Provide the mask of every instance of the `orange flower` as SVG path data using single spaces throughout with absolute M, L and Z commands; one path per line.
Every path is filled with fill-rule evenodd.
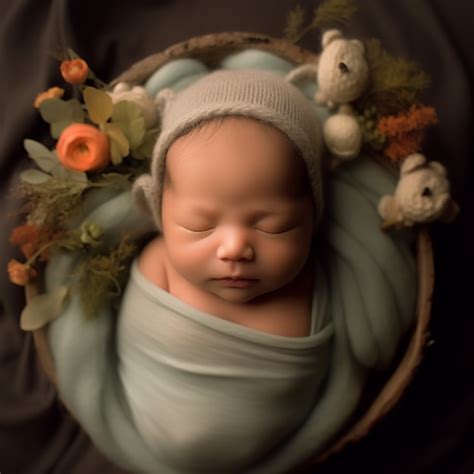
M 37 276 L 37 272 L 30 266 L 22 263 L 14 259 L 9 261 L 7 269 L 9 276 L 10 281 L 16 285 L 25 286 L 30 281 Z
M 59 160 L 65 168 L 77 171 L 90 171 L 103 168 L 110 162 L 110 157 L 109 142 L 107 136 L 95 127 L 87 124 L 72 124 L 64 130 L 60 136 L 56 146 Z
M 39 108 L 40 104 L 44 101 L 50 99 L 57 98 L 61 98 L 64 94 L 64 89 L 57 87 L 53 87 L 51 88 L 50 88 L 46 91 L 39 94 L 37 96 L 34 102 L 34 106 L 35 108 Z
M 65 81 L 71 84 L 82 84 L 86 80 L 88 73 L 88 65 L 84 60 L 80 59 L 75 59 L 71 60 L 67 60 L 62 62 L 60 66 L 60 70 L 61 74 Z

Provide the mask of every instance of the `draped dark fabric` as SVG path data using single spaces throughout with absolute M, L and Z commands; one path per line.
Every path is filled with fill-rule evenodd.
M 431 130 L 425 149 L 427 156 L 446 165 L 461 212 L 455 224 L 432 226 L 435 258 L 436 280 L 431 327 L 431 343 L 413 382 L 399 404 L 364 440 L 346 449 L 317 468 L 318 473 L 364 472 L 369 473 L 468 473 L 474 470 L 474 383 L 473 314 L 470 292 L 473 236 L 468 222 L 473 216 L 473 201 L 469 185 L 474 157 L 472 81 L 474 74 L 472 43 L 474 3 L 463 0 L 359 0 L 360 8 L 351 25 L 345 29 L 348 35 L 364 38 L 379 37 L 389 52 L 416 60 L 432 77 L 432 84 L 424 102 L 436 106 L 441 125 Z M 297 2 L 290 0 L 242 0 L 235 2 L 216 0 L 125 0 L 117 1 L 65 0 L 0 0 L 0 246 L 0 268 L 5 269 L 9 259 L 20 256 L 8 243 L 8 234 L 18 222 L 18 203 L 12 188 L 20 171 L 30 164 L 21 144 L 25 136 L 44 141 L 49 130 L 31 105 L 37 93 L 61 83 L 55 52 L 69 46 L 86 59 L 99 78 L 109 81 L 140 59 L 190 37 L 220 31 L 253 31 L 277 36 L 282 36 L 286 14 Z M 125 472 L 104 459 L 60 403 L 55 389 L 48 381 L 39 364 L 31 336 L 19 330 L 19 315 L 24 303 L 23 289 L 9 283 L 5 270 L 0 270 L 0 473 L 105 473 L 116 474 Z M 309 33 L 300 45 L 319 51 L 319 35 Z M 301 1 L 311 11 L 316 2 Z

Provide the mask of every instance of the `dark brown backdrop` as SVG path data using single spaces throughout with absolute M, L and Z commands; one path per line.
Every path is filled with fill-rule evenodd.
M 48 131 L 30 105 L 36 94 L 59 81 L 56 61 L 50 53 L 60 48 L 71 47 L 87 60 L 100 78 L 110 80 L 139 59 L 189 37 L 219 31 L 252 31 L 281 36 L 287 11 L 296 4 L 293 0 L 241 0 L 237 2 L 218 0 L 101 0 L 0 0 L 0 180 L 0 243 L 1 247 L 0 272 L 0 473 L 55 473 L 86 474 L 123 472 L 103 459 L 58 402 L 56 393 L 39 368 L 30 336 L 19 331 L 18 318 L 24 301 L 22 290 L 9 283 L 4 270 L 9 259 L 16 255 L 6 239 L 16 220 L 11 216 L 18 204 L 7 195 L 10 185 L 27 160 L 21 146 L 24 137 L 42 139 Z M 433 230 L 437 276 L 431 329 L 433 341 L 415 380 L 398 406 L 365 440 L 331 459 L 317 470 L 322 474 L 355 472 L 374 473 L 471 473 L 474 469 L 474 348 L 474 316 L 471 303 L 472 237 L 467 225 L 472 216 L 472 198 L 468 180 L 472 178 L 473 141 L 472 92 L 470 85 L 473 77 L 472 26 L 473 3 L 469 0 L 360 0 L 360 10 L 348 32 L 363 37 L 380 37 L 389 51 L 416 59 L 433 76 L 433 85 L 425 101 L 437 107 L 441 124 L 431 135 L 426 150 L 430 157 L 441 161 L 448 167 L 457 199 L 462 211 L 456 223 L 450 226 L 434 225 Z M 316 51 L 319 47 L 319 36 L 309 34 L 301 44 Z M 312 1 L 302 1 L 310 9 L 316 4 Z

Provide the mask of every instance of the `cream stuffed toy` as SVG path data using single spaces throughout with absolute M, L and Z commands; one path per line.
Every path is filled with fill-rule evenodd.
M 316 80 L 318 85 L 315 95 L 315 101 L 332 109 L 339 106 L 339 110 L 326 121 L 323 132 L 326 144 L 334 159 L 332 165 L 335 166 L 346 160 L 353 158 L 359 154 L 362 143 L 362 132 L 349 104 L 361 96 L 369 82 L 369 71 L 368 64 L 364 55 L 364 47 L 362 41 L 344 38 L 339 30 L 334 29 L 324 32 L 322 39 L 322 51 L 317 64 L 305 64 L 296 68 L 288 74 L 287 81 L 295 82 L 304 78 Z
M 427 223 L 439 219 L 445 222 L 453 221 L 458 212 L 458 206 L 451 197 L 449 191 L 449 184 L 445 168 L 441 163 L 433 161 L 428 163 L 425 156 L 421 154 L 412 154 L 405 159 L 400 170 L 400 178 L 393 195 L 386 195 L 381 198 L 378 208 L 379 215 L 384 219 L 381 229 L 398 228 L 406 226 L 412 226 L 417 223 Z
M 316 80 L 318 85 L 318 89 L 315 95 L 315 99 L 318 103 L 323 104 L 330 108 L 334 108 L 338 105 L 350 103 L 360 97 L 368 85 L 369 81 L 369 71 L 368 64 L 364 55 L 365 51 L 363 44 L 360 40 L 343 38 L 342 33 L 336 29 L 325 31 L 322 38 L 322 51 L 317 64 L 305 64 L 292 70 L 287 77 L 288 81 L 295 82 L 305 78 Z

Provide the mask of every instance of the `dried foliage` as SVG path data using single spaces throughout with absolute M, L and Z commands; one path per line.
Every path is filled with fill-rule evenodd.
M 363 97 L 357 101 L 358 108 L 363 109 L 368 106 L 375 106 L 381 115 L 394 114 L 411 106 L 419 101 L 420 93 L 429 87 L 430 81 L 429 77 L 420 67 L 417 63 L 401 58 L 394 57 L 384 50 L 379 40 L 372 39 L 365 42 L 366 55 L 369 66 L 371 82 L 369 89 Z
M 128 274 L 129 264 L 131 260 L 137 252 L 137 248 L 135 244 L 131 242 L 128 236 L 124 236 L 116 247 L 109 249 L 108 253 L 100 254 L 85 260 L 81 268 L 78 280 L 80 298 L 86 316 L 91 318 L 98 316 L 101 310 L 109 304 L 111 299 L 120 295 Z
M 298 4 L 294 9 L 290 11 L 287 17 L 287 24 L 284 33 L 285 38 L 294 43 L 298 42 L 308 33 L 312 31 L 326 29 L 347 24 L 357 10 L 357 6 L 353 0 L 328 0 L 323 3 L 314 9 L 311 21 L 305 26 L 306 11 Z
M 21 212 L 27 213 L 29 221 L 39 225 L 54 229 L 58 231 L 65 228 L 68 220 L 79 210 L 83 191 L 87 188 L 87 184 L 65 180 L 53 177 L 45 183 L 36 185 L 24 182 L 20 183 L 19 192 L 20 196 L 26 199 Z
M 438 123 L 437 115 L 434 108 L 420 105 L 413 105 L 407 112 L 403 112 L 393 116 L 382 117 L 378 123 L 378 129 L 380 133 L 386 137 L 386 146 L 384 150 L 384 154 L 393 161 L 398 161 L 410 154 L 420 151 L 427 127 Z

